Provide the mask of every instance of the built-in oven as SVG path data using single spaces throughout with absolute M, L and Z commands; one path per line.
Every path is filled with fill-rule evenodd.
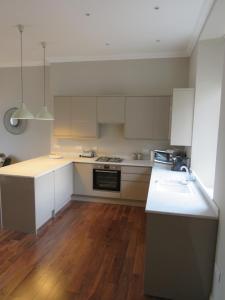
M 93 190 L 111 191 L 120 192 L 121 173 L 121 169 L 120 166 L 108 164 L 101 164 L 97 165 L 93 165 Z

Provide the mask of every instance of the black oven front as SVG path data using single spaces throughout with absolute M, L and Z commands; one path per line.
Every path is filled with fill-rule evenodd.
M 114 165 L 108 165 L 103 164 L 99 165 L 95 165 L 93 169 L 93 188 L 94 190 L 113 191 L 119 192 L 120 191 L 121 171 L 120 166 Z

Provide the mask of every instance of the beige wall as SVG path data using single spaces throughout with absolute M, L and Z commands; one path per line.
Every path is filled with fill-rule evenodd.
M 13 135 L 7 132 L 3 124 L 3 118 L 4 114 L 8 109 L 19 105 L 20 95 L 20 72 L 19 68 L 0 68 L 0 151 L 8 155 L 12 155 L 17 160 L 23 160 L 49 153 L 50 146 L 50 135 L 51 123 L 47 121 L 46 122 L 33 120 L 28 121 L 28 126 L 26 131 L 20 135 Z M 41 67 L 26 67 L 24 70 L 24 100 L 30 110 L 35 114 L 40 109 L 43 99 L 43 76 Z M 49 84 L 47 83 L 48 101 L 49 99 Z M 49 80 L 49 70 L 47 70 L 47 80 Z
M 172 95 L 172 91 L 174 87 L 188 87 L 188 78 L 189 58 L 176 58 L 174 59 L 157 59 L 139 60 L 117 61 L 84 62 L 72 63 L 64 63 L 52 64 L 51 69 L 51 87 L 52 95 L 56 96 L 69 95 L 158 95 Z M 141 151 L 146 149 L 165 148 L 169 147 L 169 141 L 135 140 L 128 140 L 123 137 L 123 130 L 121 127 L 103 126 L 100 131 L 100 135 L 99 139 L 87 141 L 73 140 L 52 141 L 61 145 L 61 151 L 74 152 L 80 145 L 84 148 L 91 148 L 96 147 L 100 153 L 105 153 L 123 155 L 131 153 L 135 151 Z
M 128 95 L 171 95 L 173 87 L 187 87 L 188 79 L 189 58 L 176 58 L 174 59 L 153 59 L 143 60 L 111 61 L 90 62 L 64 63 L 52 64 L 51 69 L 51 89 L 54 96 L 71 95 Z
M 224 68 L 222 91 L 221 104 L 220 114 L 219 129 L 218 141 L 217 152 L 216 164 L 215 179 L 214 194 L 214 198 L 219 207 L 220 211 L 219 229 L 218 236 L 217 248 L 216 261 L 216 267 L 215 269 L 222 272 L 221 280 L 218 283 L 218 275 L 216 270 L 215 274 L 212 297 L 213 300 L 220 300 L 225 299 L 225 185 L 224 181 L 225 175 L 225 118 L 225 63 Z
M 192 168 L 207 188 L 213 188 L 214 182 L 215 168 L 219 119 L 221 95 L 221 88 L 223 68 L 224 55 L 225 44 L 223 39 L 215 39 L 213 40 L 201 41 L 198 46 L 197 65 L 196 80 L 195 103 L 192 148 Z

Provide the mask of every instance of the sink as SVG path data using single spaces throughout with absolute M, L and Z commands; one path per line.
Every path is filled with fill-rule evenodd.
M 190 188 L 187 181 L 183 181 L 175 179 L 161 179 L 155 181 L 157 190 L 167 192 L 179 193 L 184 194 L 190 194 L 191 192 Z

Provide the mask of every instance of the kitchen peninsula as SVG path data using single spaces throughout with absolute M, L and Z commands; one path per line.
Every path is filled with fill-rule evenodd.
M 95 158 L 81 158 L 77 157 L 70 158 L 52 159 L 47 156 L 44 156 L 15 164 L 0 169 L 2 220 L 3 228 L 12 229 L 28 233 L 37 233 L 38 229 L 70 202 L 72 193 L 76 192 L 74 186 L 76 183 L 80 185 L 92 178 L 92 165 L 96 164 L 100 165 L 104 162 L 97 162 Z M 143 160 L 137 161 L 133 160 L 125 160 L 121 163 L 112 163 L 121 167 L 122 176 L 125 177 L 121 184 L 125 197 L 129 198 L 132 191 L 130 187 L 136 184 L 140 188 L 140 199 L 147 198 L 148 186 L 149 185 L 152 162 Z M 81 174 L 77 173 L 76 169 L 76 165 L 86 167 L 89 173 L 85 173 L 83 179 Z M 88 195 L 90 191 L 84 191 L 83 195 Z M 77 181 L 74 177 L 81 179 Z M 119 198 L 123 197 L 119 194 Z M 89 182 L 92 187 L 92 182 Z

